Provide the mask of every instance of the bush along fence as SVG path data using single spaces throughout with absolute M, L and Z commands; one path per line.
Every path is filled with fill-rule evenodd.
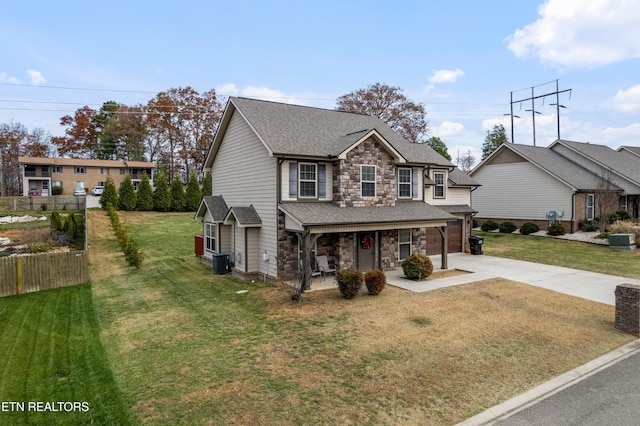
M 30 255 L 13 256 L 0 258 L 0 297 L 3 297 L 44 290 L 83 284 L 89 281 L 88 264 L 88 252 L 84 250 L 59 253 L 42 253 Z
M 143 254 L 135 240 L 128 234 L 120 221 L 116 210 L 112 204 L 108 205 L 107 210 L 110 220 L 118 241 L 118 243 L 124 253 L 127 263 L 131 266 L 133 266 L 139 269 L 143 260 Z

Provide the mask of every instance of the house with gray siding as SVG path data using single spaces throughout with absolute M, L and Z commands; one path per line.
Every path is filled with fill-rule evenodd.
M 337 270 L 352 268 L 364 271 L 376 268 L 387 270 L 399 267 L 401 261 L 412 253 L 445 255 L 451 251 L 461 251 L 466 248 L 471 226 L 471 192 L 479 184 L 427 145 L 409 143 L 379 119 L 366 115 L 235 97 L 230 97 L 204 167 L 212 176 L 212 196 L 203 198 L 195 217 L 203 222 L 204 262 L 210 262 L 217 253 L 229 253 L 233 275 L 246 279 L 264 278 L 272 281 L 291 278 L 304 265 L 316 270 L 315 257 L 324 254 Z
M 637 218 L 637 197 L 639 193 L 640 173 L 634 173 L 633 161 L 625 159 L 622 154 L 605 146 L 559 140 L 548 147 L 538 147 L 508 143 L 503 144 L 471 171 L 470 175 L 482 184 L 473 194 L 474 207 L 478 212 L 477 221 L 493 220 L 497 222 L 512 221 L 518 226 L 525 222 L 533 222 L 546 229 L 551 217 L 563 223 L 568 231 L 577 232 L 579 222 L 596 219 L 600 212 L 599 206 L 612 196 L 616 198 L 606 213 L 611 213 L 620 209 L 628 210 Z M 640 165 L 640 161 L 635 161 L 635 169 Z M 630 180 L 627 175 L 635 175 Z

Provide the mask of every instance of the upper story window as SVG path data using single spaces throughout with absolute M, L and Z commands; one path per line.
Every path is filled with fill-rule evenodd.
M 317 198 L 317 165 L 312 163 L 299 163 L 299 197 L 304 198 Z
M 445 191 L 446 187 L 445 182 L 445 173 L 443 172 L 434 172 L 434 179 L 435 183 L 434 190 L 434 198 L 445 198 Z
M 376 197 L 376 165 L 361 165 L 361 197 Z
M 52 172 L 55 173 L 62 173 L 62 166 L 57 165 L 53 165 L 55 166 L 52 166 Z
M 127 170 L 126 168 L 120 168 L 120 174 L 122 175 L 126 174 Z
M 100 174 L 104 174 L 109 175 L 109 168 L 107 167 L 101 167 L 100 170 Z
M 412 170 L 408 168 L 399 168 L 398 171 L 398 194 L 399 198 L 412 198 Z
M 74 169 L 74 173 L 77 174 L 84 174 L 86 173 L 86 169 L 85 166 L 75 166 Z

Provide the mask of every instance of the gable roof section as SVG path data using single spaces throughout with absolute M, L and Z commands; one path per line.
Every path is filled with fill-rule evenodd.
M 471 172 L 474 173 L 482 167 L 494 161 L 498 160 L 501 155 L 507 151 L 515 154 L 576 191 L 596 190 L 601 185 L 599 176 L 587 170 L 549 148 L 507 143 L 502 145 Z M 613 189 L 619 189 L 615 185 Z
M 262 223 L 261 219 L 254 207 L 251 205 L 248 207 L 231 207 L 228 211 L 224 219 L 224 224 L 226 225 L 231 223 L 230 221 L 231 217 L 234 217 L 239 227 L 261 227 Z
M 231 97 L 229 101 L 206 162 L 205 167 L 211 167 L 220 143 L 233 114 L 237 112 L 241 115 L 267 149 L 270 155 L 335 159 L 350 148 L 364 140 L 368 134 L 377 134 L 386 148 L 396 152 L 406 161 L 413 163 L 433 164 L 448 167 L 454 167 L 451 163 L 426 144 L 413 144 L 404 139 L 378 118 L 362 114 L 243 98 Z
M 629 153 L 640 158 L 640 147 L 634 146 L 622 146 L 617 149 L 618 152 L 623 153 Z
M 221 194 L 220 196 L 204 196 L 196 212 L 195 218 L 203 218 L 207 210 L 211 212 L 214 222 L 222 222 L 225 218 L 229 209 L 224 199 Z
M 582 156 L 589 159 L 595 163 L 626 179 L 636 185 L 640 185 L 640 167 L 638 167 L 638 162 L 627 156 L 607 146 L 595 144 L 563 140 L 557 140 L 548 147 L 552 150 L 556 145 L 561 145 Z

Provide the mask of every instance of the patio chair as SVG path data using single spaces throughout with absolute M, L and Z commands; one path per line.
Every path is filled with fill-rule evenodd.
M 327 256 L 323 255 L 321 256 L 317 256 L 316 258 L 316 262 L 318 266 L 318 268 L 323 275 L 324 276 L 331 273 L 335 275 L 336 273 L 336 269 L 334 265 L 329 265 L 328 261 Z
M 318 277 L 322 275 L 322 272 L 319 270 L 313 270 L 313 268 L 312 267 L 311 274 L 311 278 L 313 278 Z M 302 259 L 300 259 L 299 262 L 299 269 L 301 275 L 304 271 Z

